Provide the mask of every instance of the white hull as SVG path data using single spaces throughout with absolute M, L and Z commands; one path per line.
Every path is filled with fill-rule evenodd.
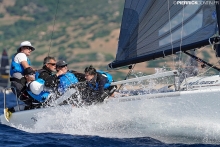
M 97 107 L 106 107 L 108 113 L 115 113 L 111 111 L 111 106 L 120 106 L 124 105 L 124 107 L 121 111 L 116 113 L 121 114 L 126 115 L 126 113 L 133 114 L 132 122 L 134 126 L 140 125 L 145 127 L 140 131 L 143 131 L 141 136 L 147 135 L 148 137 L 152 137 L 163 140 L 169 136 L 183 136 L 203 138 L 205 137 L 204 130 L 203 125 L 215 125 L 219 124 L 220 120 L 220 86 L 210 87 L 202 90 L 163 93 L 142 95 L 142 96 L 125 97 L 117 98 L 111 98 L 105 101 L 106 103 Z M 13 113 L 10 122 L 5 121 L 4 115 L 0 115 L 1 123 L 7 125 L 15 127 L 21 125 L 26 128 L 34 128 L 36 121 L 38 121 L 39 114 L 45 113 L 49 113 L 49 112 L 60 108 L 46 108 L 42 109 L 39 109 L 23 111 Z M 209 139 L 220 140 L 220 135 L 219 131 L 209 134 Z M 61 107 L 64 108 L 73 109 L 72 112 L 79 109 L 84 109 L 82 108 L 75 108 L 71 106 L 66 105 Z M 137 122 L 133 120 L 142 118 L 142 120 Z M 45 123 L 47 123 L 46 118 L 45 119 Z M 124 109 L 126 106 L 128 109 Z
M 138 125 L 144 126 L 142 134 L 143 133 L 148 135 L 146 136 L 158 139 L 162 141 L 170 143 L 177 142 L 177 143 L 181 142 L 188 143 L 186 142 L 194 143 L 198 142 L 213 143 L 220 143 L 220 87 L 211 87 L 201 90 L 175 92 L 156 94 L 152 94 L 146 95 L 142 97 L 130 98 L 129 99 L 123 98 L 119 99 L 118 101 L 130 103 L 129 109 L 131 109 L 131 113 L 135 113 L 138 120 L 140 113 L 139 115 L 136 111 L 140 112 L 145 111 L 146 118 L 141 122 L 137 122 L 137 126 Z M 135 104 L 133 100 L 139 101 L 141 102 Z M 144 110 L 140 110 L 140 108 L 145 108 Z M 148 106 L 141 107 L 146 104 Z M 117 101 L 117 99 L 111 101 Z

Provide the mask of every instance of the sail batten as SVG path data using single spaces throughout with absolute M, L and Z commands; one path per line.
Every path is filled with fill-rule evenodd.
M 167 0 L 165 3 L 158 0 L 125 0 L 124 12 L 123 13 L 121 28 L 119 38 L 119 42 L 115 61 L 109 64 L 110 67 L 115 68 L 136 63 L 148 61 L 154 59 L 173 54 L 178 51 L 182 50 L 184 51 L 200 47 L 209 44 L 209 39 L 216 33 L 217 23 L 217 19 L 216 12 L 217 6 L 213 4 L 209 5 L 176 5 L 173 0 Z M 212 0 L 213 2 L 216 0 Z

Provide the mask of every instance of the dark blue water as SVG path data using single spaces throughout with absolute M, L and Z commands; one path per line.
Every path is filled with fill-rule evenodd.
M 213 146 L 220 146 L 220 145 L 210 144 L 195 144 L 173 143 L 167 144 L 155 139 L 151 138 L 147 136 L 145 137 L 123 138 L 111 138 L 89 135 L 72 135 L 60 133 L 47 133 L 49 132 L 41 133 L 32 133 L 23 131 L 16 128 L 11 127 L 0 124 L 0 146 L 11 147 L 41 147 L 46 146 L 73 147 L 71 146 L 76 147 L 80 146 L 84 147 L 84 146 L 88 147 L 92 146 L 97 147 L 111 146 L 136 147 L 142 147 L 140 146 L 147 147 L 180 147 L 184 146 L 188 147 Z M 13 105 L 13 103 L 15 103 L 13 94 L 9 94 L 11 95 L 7 95 L 8 102 L 7 105 Z M 0 114 L 4 113 L 3 112 L 3 94 L 0 94 L 1 101 L 0 104 L 0 110 L 1 108 Z

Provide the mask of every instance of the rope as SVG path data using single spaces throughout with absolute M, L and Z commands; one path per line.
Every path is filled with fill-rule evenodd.
M 53 28 L 50 40 L 50 44 L 48 54 L 49 57 L 52 41 L 52 40 L 54 29 L 56 19 L 57 13 L 58 8 L 59 0 L 57 0 L 57 5 L 55 15 L 53 24 Z

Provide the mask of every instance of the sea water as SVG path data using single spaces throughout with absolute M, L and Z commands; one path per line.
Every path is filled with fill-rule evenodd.
M 219 130 L 220 126 L 217 124 L 211 124 L 207 120 L 199 122 L 195 122 L 192 120 L 182 120 L 181 124 L 176 125 L 174 124 L 158 125 L 158 127 L 175 127 L 179 125 L 191 125 L 195 128 L 193 125 L 198 125 L 198 129 L 201 134 L 200 138 L 179 135 L 170 137 L 162 138 L 162 136 L 153 136 L 150 132 L 149 126 L 145 123 L 149 117 L 153 119 L 155 113 L 161 113 L 156 110 L 146 111 L 142 111 L 146 106 L 148 104 L 143 103 L 134 111 L 125 104 L 118 104 L 110 103 L 106 105 L 92 106 L 85 108 L 81 108 L 61 107 L 49 113 L 45 113 L 39 114 L 37 123 L 35 124 L 33 128 L 26 128 L 22 126 L 17 126 L 11 127 L 0 124 L 0 146 L 25 146 L 25 147 L 29 146 L 34 147 L 39 146 L 77 146 L 126 146 L 130 147 L 137 146 L 152 146 L 156 147 L 163 146 L 161 147 L 170 146 L 217 146 L 218 142 L 211 142 L 206 139 L 211 135 L 220 135 Z M 13 105 L 15 97 L 12 93 L 7 96 L 8 101 L 7 105 Z M 0 114 L 3 114 L 3 94 L 0 94 L 1 102 L 1 109 Z M 161 116 L 161 120 L 157 121 L 162 121 L 165 116 Z M 178 139 L 182 143 L 177 143 Z

